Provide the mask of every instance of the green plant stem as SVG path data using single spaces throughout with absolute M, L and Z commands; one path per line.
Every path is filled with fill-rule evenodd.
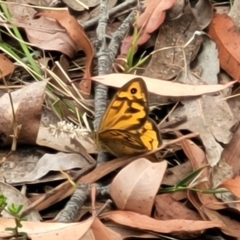
M 164 193 L 180 191 L 189 190 L 205 194 L 212 194 L 228 192 L 227 190 L 223 190 L 211 189 L 201 189 L 193 188 L 185 186 L 174 186 L 172 187 L 161 189 L 159 193 Z

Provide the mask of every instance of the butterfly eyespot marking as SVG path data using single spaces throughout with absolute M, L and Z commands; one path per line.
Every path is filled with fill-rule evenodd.
M 132 88 L 130 91 L 132 95 L 133 94 L 137 93 L 137 89 L 136 88 Z

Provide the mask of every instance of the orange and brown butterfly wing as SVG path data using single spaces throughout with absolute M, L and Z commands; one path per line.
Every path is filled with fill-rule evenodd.
M 148 116 L 149 111 L 148 104 L 148 93 L 146 85 L 143 79 L 139 78 L 135 78 L 124 85 L 115 95 L 108 107 L 103 117 L 98 130 L 95 134 L 95 141 L 101 148 L 110 152 L 119 157 L 138 153 L 142 153 L 156 148 L 160 145 L 161 141 L 160 135 L 156 125 Z
M 140 78 L 134 78 L 123 86 L 115 95 L 111 101 L 100 123 L 98 131 L 99 132 L 106 130 L 115 129 L 128 129 L 132 127 L 136 129 L 141 127 L 146 120 L 148 116 L 147 89 L 145 82 Z
M 104 150 L 106 150 L 119 157 L 128 156 L 143 153 L 155 149 L 161 145 L 161 137 L 158 129 L 155 123 L 152 119 L 148 118 L 144 125 L 140 129 L 136 130 L 127 131 L 121 130 L 107 130 L 102 132 L 98 134 L 98 140 Z

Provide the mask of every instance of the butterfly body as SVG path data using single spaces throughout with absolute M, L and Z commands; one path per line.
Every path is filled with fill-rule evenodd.
M 148 117 L 149 112 L 148 101 L 148 93 L 146 85 L 143 79 L 139 78 L 134 78 L 123 86 L 116 94 L 110 103 L 100 123 L 98 131 L 95 132 L 95 142 L 102 150 L 106 150 L 118 157 L 119 157 L 143 153 L 156 148 L 161 144 L 161 137 L 155 122 Z

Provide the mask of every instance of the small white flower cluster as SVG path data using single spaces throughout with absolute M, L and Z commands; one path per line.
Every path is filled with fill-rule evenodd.
M 73 137 L 87 138 L 91 135 L 91 131 L 85 128 L 80 129 L 79 127 L 70 122 L 64 121 L 59 121 L 56 126 L 52 124 L 49 125 L 49 132 L 54 136 L 57 138 L 60 137 L 66 137 L 75 138 Z

